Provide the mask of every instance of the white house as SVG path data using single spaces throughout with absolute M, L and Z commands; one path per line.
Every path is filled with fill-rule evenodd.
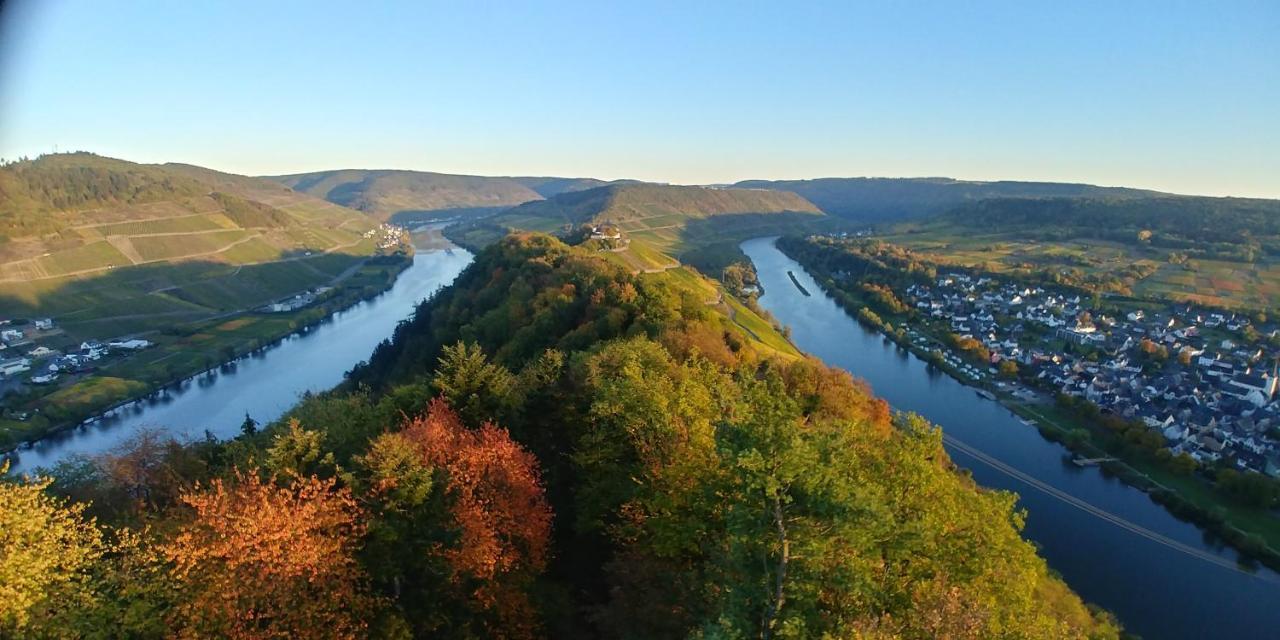
M 145 348 L 151 345 L 149 341 L 142 339 L 130 339 L 128 340 L 117 340 L 109 342 L 109 347 L 114 348 L 130 350 L 136 350 Z
M 13 376 L 30 370 L 31 361 L 26 358 L 14 358 L 0 361 L 0 374 L 7 376 Z

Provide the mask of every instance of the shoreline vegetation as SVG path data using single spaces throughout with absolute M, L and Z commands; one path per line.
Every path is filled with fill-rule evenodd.
M 413 252 L 401 252 L 367 257 L 362 261 L 351 277 L 307 306 L 293 311 L 268 313 L 255 308 L 166 330 L 166 334 L 177 337 L 204 336 L 208 346 L 193 354 L 191 344 L 160 344 L 140 354 L 132 355 L 84 378 L 75 384 L 27 401 L 28 421 L 5 420 L 0 436 L 0 457 L 57 434 L 91 424 L 130 404 L 147 400 L 206 374 L 273 347 L 289 336 L 306 332 L 336 314 L 379 296 L 389 290 L 412 263 Z M 184 361 L 162 365 L 158 363 L 177 355 L 186 356 Z M 50 408 L 57 417 L 49 420 Z M 148 356 L 145 362 L 138 360 L 143 355 Z
M 784 242 L 778 242 L 778 248 L 813 274 L 814 278 L 851 317 L 960 383 L 986 392 L 985 397 L 999 403 L 1048 440 L 1062 445 L 1072 454 L 1073 460 L 1097 460 L 1099 471 L 1145 493 L 1178 519 L 1195 524 L 1207 534 L 1241 553 L 1241 565 L 1257 562 L 1274 570 L 1280 570 L 1280 521 L 1264 522 L 1267 514 L 1219 499 L 1211 494 L 1212 488 L 1194 477 L 1181 476 L 1108 445 L 1113 438 L 1102 424 L 1070 410 L 1061 403 L 1045 406 L 1019 399 L 986 381 L 969 379 L 939 356 L 940 352 L 927 350 L 912 342 L 904 327 L 886 323 L 870 306 L 839 286 L 831 276 Z M 796 277 L 788 271 L 794 283 Z
M 298 637 L 321 622 L 343 635 L 375 637 L 802 637 L 839 636 L 988 638 L 1001 636 L 1118 639 L 1127 636 L 1112 614 L 1082 601 L 1023 537 L 1013 494 L 983 490 L 950 463 L 939 430 L 917 417 L 898 416 L 846 372 L 771 347 L 783 339 L 761 320 L 757 338 L 710 297 L 716 285 L 688 270 L 634 273 L 591 250 L 539 234 L 512 234 L 481 252 L 451 285 L 426 301 L 335 390 L 306 397 L 281 419 L 228 440 L 180 444 L 146 436 L 109 455 L 64 466 L 53 478 L 8 485 L 36 515 L 59 526 L 21 531 L 41 542 L 75 526 L 72 561 L 52 569 L 21 561 L 24 617 L 0 626 L 8 637 L 119 620 L 112 630 L 130 637 L 271 635 Z

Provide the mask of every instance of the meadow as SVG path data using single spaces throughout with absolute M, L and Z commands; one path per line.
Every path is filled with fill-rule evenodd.
M 1183 301 L 1230 309 L 1272 309 L 1280 307 L 1280 259 L 1271 255 L 1260 255 L 1252 262 L 1192 257 L 1161 247 L 1088 238 L 1049 241 L 1028 238 L 1022 231 L 976 232 L 972 228 L 933 223 L 917 224 L 896 225 L 877 238 L 910 249 L 923 259 L 942 265 L 952 265 L 1004 274 L 1037 272 L 1065 279 L 1097 284 L 1103 291 L 1123 297 L 1169 301 Z

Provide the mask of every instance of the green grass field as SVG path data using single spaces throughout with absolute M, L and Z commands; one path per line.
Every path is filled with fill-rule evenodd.
M 1186 301 L 1228 308 L 1273 308 L 1280 305 L 1280 261 L 1264 255 L 1252 263 L 1192 258 L 1181 264 L 1170 260 L 1170 249 L 1089 239 L 1042 242 L 1023 239 L 1016 233 L 975 233 L 973 228 L 931 224 L 927 225 L 905 224 L 878 238 L 911 249 L 925 259 L 943 265 L 955 265 L 1001 273 L 1030 269 L 1054 272 L 1071 269 L 1090 276 L 1115 277 L 1127 283 L 1127 295 L 1165 301 Z M 1133 277 L 1135 266 L 1151 273 L 1144 277 Z
M 319 255 L 298 260 L 238 266 L 199 262 L 147 265 L 113 270 L 102 276 L 37 280 L 29 282 L 0 282 L 0 307 L 17 317 L 50 316 L 75 337 L 103 339 L 161 328 L 172 324 L 261 305 L 297 292 L 325 284 L 366 256 L 341 253 Z
M 219 212 L 210 214 L 196 214 L 178 217 L 141 221 L 126 222 L 77 228 L 76 232 L 85 237 L 104 237 L 110 235 L 130 235 L 168 233 L 184 233 L 235 228 L 235 224 Z
M 750 332 L 757 341 L 763 344 L 773 351 L 787 356 L 800 357 L 801 353 L 767 321 L 729 295 L 725 295 L 724 301 L 734 312 L 733 321 L 737 324 Z
M 36 262 L 43 276 L 57 276 L 92 269 L 98 269 L 112 266 L 116 267 L 133 264 L 126 256 L 106 241 L 97 241 L 74 248 L 53 253 L 40 258 Z
M 146 261 L 167 260 L 211 253 L 223 250 L 236 241 L 242 240 L 250 236 L 253 232 L 237 229 L 200 233 L 151 236 L 134 236 L 129 239 L 141 257 Z
M 147 389 L 147 385 L 139 381 L 104 375 L 95 375 L 58 390 L 46 397 L 48 403 L 68 412 L 78 412 L 100 406 L 108 406 L 143 392 Z
M 64 343 L 77 342 L 76 333 L 104 337 L 144 330 L 155 346 L 127 356 L 105 360 L 96 374 L 58 389 L 37 388 L 14 409 L 36 412 L 26 421 L 0 418 L 0 447 L 43 436 L 49 429 L 79 421 L 125 399 L 136 397 L 162 384 L 203 371 L 232 357 L 256 349 L 391 285 L 403 265 L 365 264 L 315 305 L 290 313 L 239 313 L 208 320 L 208 307 L 170 296 L 173 291 L 124 300 L 85 296 L 95 302 L 95 308 L 66 316 Z M 207 303 L 236 300 L 248 290 L 272 289 L 290 294 L 296 286 L 322 273 L 298 261 L 257 265 L 264 271 L 246 277 L 249 268 L 220 267 L 231 271 L 219 280 L 224 289 L 202 291 Z M 326 269 L 342 271 L 363 258 L 356 256 L 324 256 L 318 259 Z M 202 281 L 199 286 L 212 286 L 208 281 Z

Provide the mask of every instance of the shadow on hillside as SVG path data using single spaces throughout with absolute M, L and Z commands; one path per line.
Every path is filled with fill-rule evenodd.
M 488 217 L 509 210 L 512 206 L 499 206 L 495 207 L 458 207 L 427 210 L 404 210 L 396 212 L 387 220 L 391 223 L 402 226 L 411 226 L 417 224 L 445 221 L 452 221 L 465 222 Z
M 720 215 L 707 218 L 690 219 L 680 231 L 679 238 L 685 250 L 675 257 L 681 262 L 692 266 L 705 274 L 717 274 L 725 267 L 734 262 L 747 261 L 746 256 L 737 248 L 741 242 L 755 237 L 837 231 L 850 226 L 848 221 L 830 216 L 804 212 Z
M 225 312 L 260 306 L 326 284 L 368 256 L 336 252 L 327 254 L 296 250 L 283 253 L 280 260 L 262 264 L 238 265 L 206 261 L 149 264 L 115 268 L 75 278 L 0 283 L 0 319 L 53 318 L 56 324 L 79 333 L 100 326 L 119 335 L 207 317 Z

